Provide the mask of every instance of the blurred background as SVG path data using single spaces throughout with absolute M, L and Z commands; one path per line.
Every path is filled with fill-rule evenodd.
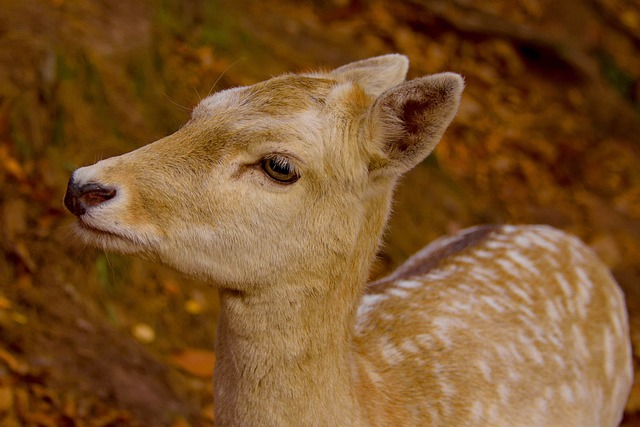
M 138 2 L 106 0 L 0 0 L 0 327 L 0 425 L 5 426 L 213 426 L 212 378 L 217 297 L 214 289 L 151 263 L 82 247 L 70 231 L 71 217 L 61 206 L 67 180 L 74 168 L 131 150 L 173 132 L 188 119 L 191 108 L 211 92 L 233 86 L 250 84 L 284 72 L 334 67 L 360 58 L 400 51 L 411 59 L 410 78 L 443 70 L 464 74 L 467 86 L 458 117 L 433 155 L 405 177 L 398 190 L 394 212 L 373 278 L 386 273 L 437 236 L 479 223 L 545 223 L 573 232 L 589 244 L 611 268 L 627 295 L 633 342 L 640 343 L 640 4 L 635 0 L 487 0 L 479 3 L 466 0 L 314 0 L 273 2 L 245 0 L 146 0 Z M 631 393 L 624 425 L 639 425 L 640 388 Z

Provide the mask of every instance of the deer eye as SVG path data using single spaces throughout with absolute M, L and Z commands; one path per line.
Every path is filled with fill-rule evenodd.
M 261 167 L 266 174 L 271 178 L 281 183 L 290 184 L 298 180 L 300 177 L 293 163 L 287 158 L 281 156 L 265 157 L 261 162 Z

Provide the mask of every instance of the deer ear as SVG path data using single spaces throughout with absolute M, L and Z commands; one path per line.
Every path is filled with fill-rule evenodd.
M 453 119 L 457 111 L 464 86 L 464 80 L 460 75 L 453 73 L 441 73 L 405 82 L 385 91 L 375 100 L 368 113 L 368 125 L 371 130 L 374 154 L 370 169 L 375 173 L 391 174 L 398 175 L 406 172 L 415 166 L 428 156 L 440 140 L 446 129 Z
M 331 73 L 333 77 L 343 80 L 350 81 L 357 84 L 369 95 L 377 97 L 386 90 L 397 85 L 405 80 L 408 68 L 409 61 L 406 56 L 398 54 L 388 54 L 347 64 L 332 71 Z

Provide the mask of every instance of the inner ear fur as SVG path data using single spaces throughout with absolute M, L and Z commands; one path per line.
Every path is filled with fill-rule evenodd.
M 453 73 L 441 73 L 408 81 L 387 90 L 376 99 L 369 112 L 369 125 L 373 132 L 374 149 L 379 152 L 374 157 L 369 169 L 377 173 L 402 174 L 411 169 L 428 156 L 438 143 L 457 112 L 465 81 L 460 75 Z
M 331 72 L 332 76 L 341 80 L 353 82 L 362 88 L 367 95 L 377 97 L 386 90 L 397 85 L 405 80 L 409 65 L 409 61 L 406 56 L 399 54 L 389 54 L 372 58 L 354 62 L 340 67 Z

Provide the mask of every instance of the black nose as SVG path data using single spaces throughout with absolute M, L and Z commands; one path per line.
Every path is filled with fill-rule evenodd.
M 114 188 L 94 183 L 79 185 L 75 182 L 72 176 L 68 184 L 66 193 L 64 197 L 64 204 L 70 212 L 77 216 L 84 214 L 87 210 L 87 208 L 98 205 L 115 197 L 116 191 Z

